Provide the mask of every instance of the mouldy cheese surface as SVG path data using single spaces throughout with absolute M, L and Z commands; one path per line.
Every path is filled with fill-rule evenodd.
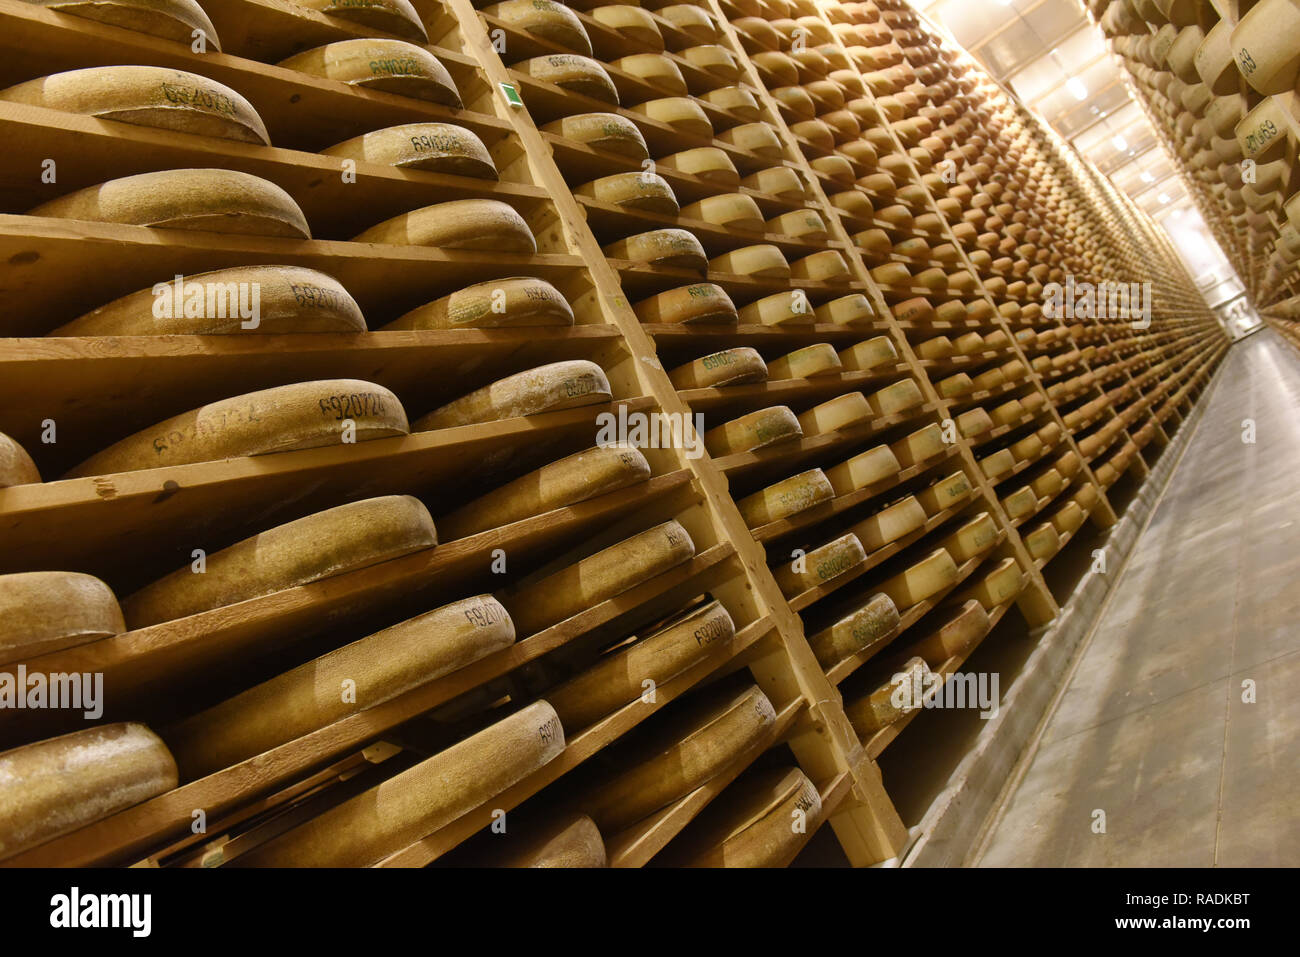
M 899 463 L 893 451 L 886 445 L 879 445 L 825 470 L 828 479 L 837 495 L 845 495 L 893 477 L 901 470 Z
M 548 464 L 490 492 L 438 520 L 439 529 L 445 540 L 458 539 L 576 503 L 648 480 L 652 472 L 642 453 L 631 446 L 612 445 L 595 447 Z
M 425 48 L 402 40 L 372 38 L 339 41 L 299 53 L 281 62 L 279 66 L 313 76 L 371 89 L 425 100 L 456 108 L 463 106 L 457 87 L 446 69 L 436 57 Z
M 0 433 L 0 488 L 10 487 L 41 482 L 39 471 L 31 458 L 23 447 L 7 435 Z
M 177 787 L 176 765 L 161 740 L 142 723 L 119 723 L 97 726 L 0 753 L 0 859 L 7 858 Z
M 641 161 L 649 157 L 648 147 L 638 127 L 630 120 L 618 114 L 600 112 L 577 114 L 547 124 L 541 128 L 564 139 Z
M 533 58 L 513 65 L 511 69 L 521 72 L 535 79 L 551 83 L 563 89 L 614 105 L 619 105 L 619 97 L 612 81 L 602 64 L 588 57 L 574 54 L 553 54 Z
M 737 505 L 749 528 L 756 528 L 788 517 L 827 501 L 834 497 L 834 492 L 827 478 L 820 469 L 812 469 L 780 481 L 738 501 Z
M 362 710 L 373 707 L 514 643 L 514 626 L 502 605 L 492 595 L 481 595 L 435 609 L 337 649 L 241 693 L 184 721 L 164 734 L 185 780 L 192 780 L 233 765 Z M 347 681 L 354 681 L 355 697 L 346 701 L 340 691 Z
M 571 326 L 574 321 L 572 310 L 562 294 L 546 281 L 531 277 L 509 277 L 476 284 L 406 313 L 383 328 L 388 329 L 442 329 L 553 326 Z
M 39 5 L 63 13 L 190 45 L 194 38 L 194 31 L 202 31 L 206 40 L 206 45 L 216 52 L 220 52 L 219 38 L 208 16 L 194 0 L 26 0 Z
M 823 815 L 821 798 L 814 784 L 797 768 L 774 768 L 745 776 L 722 793 L 701 815 L 699 820 L 683 838 L 685 867 L 778 868 L 788 866 L 821 822 Z M 797 818 L 803 826 L 796 828 L 791 825 Z
M 611 399 L 611 388 L 602 368 L 589 360 L 566 360 L 533 368 L 501 379 L 442 406 L 416 420 L 412 427 L 412 431 L 426 431 L 525 416 L 607 402 Z
M 811 636 L 808 642 L 822 667 L 829 667 L 847 657 L 865 649 L 888 635 L 899 624 L 900 616 L 891 598 L 884 594 L 875 594 L 863 605 L 829 627 Z
M 121 603 L 126 622 L 133 629 L 180 618 L 364 568 L 438 545 L 436 530 L 427 509 L 414 497 L 397 495 L 367 499 L 328 509 L 265 531 L 207 556 L 205 574 L 195 574 L 189 565 L 135 592 Z
M 756 685 L 732 694 L 721 695 L 713 693 L 678 706 L 668 720 L 655 728 L 660 735 L 647 742 L 638 742 L 637 759 L 630 767 L 582 795 L 581 804 L 605 834 L 616 833 L 710 780 L 756 744 L 774 723 L 777 715 L 770 701 Z
M 731 641 L 735 634 L 734 623 L 726 608 L 716 600 L 675 619 L 653 633 L 626 646 L 602 655 L 590 668 L 549 692 L 548 697 L 564 725 L 571 731 L 586 727 L 638 699 L 644 692 L 646 679 L 660 686 L 685 670 L 715 648 Z
M 803 379 L 842 372 L 843 368 L 840 358 L 836 353 L 833 346 L 827 343 L 816 343 L 791 352 L 768 363 L 768 378 L 772 380 L 789 379 Z
M 340 283 L 323 273 L 302 267 L 273 265 L 230 268 L 183 277 L 179 285 L 173 280 L 124 296 L 48 333 L 52 336 L 130 336 L 188 334 L 366 332 L 366 322 L 357 303 Z M 256 321 L 250 329 L 244 325 Z
M 887 683 L 868 695 L 845 705 L 845 711 L 856 732 L 864 738 L 895 722 L 908 713 L 922 706 L 918 693 L 924 693 L 929 669 L 924 660 L 918 657 L 909 660 L 903 664 L 900 673 Z M 902 703 L 896 703 L 901 696 Z
M 749 347 L 735 347 L 710 354 L 678 367 L 669 372 L 670 381 L 678 389 L 716 387 L 762 381 L 768 379 L 768 368 L 757 351 Z
M 686 229 L 666 228 L 640 233 L 606 246 L 602 250 L 608 259 L 621 259 L 667 267 L 688 269 L 703 273 L 708 267 L 707 255 L 698 238 Z
M 960 605 L 958 610 L 939 628 L 910 648 L 911 653 L 921 657 L 932 667 L 937 668 L 951 657 L 963 653 L 977 640 L 989 631 L 990 619 L 982 604 L 973 598 Z
M 780 442 L 801 438 L 802 430 L 794 413 L 787 406 L 775 406 L 746 414 L 707 431 L 704 436 L 705 446 L 711 455 L 720 456 L 755 450 Z
M 239 234 L 310 239 L 310 229 L 302 212 L 287 192 L 273 183 L 245 173 L 222 169 L 185 169 L 141 174 L 117 179 L 71 193 L 31 209 L 27 215 L 89 221 Z
M 498 173 L 491 155 L 476 134 L 460 126 L 442 123 L 412 123 L 378 130 L 342 142 L 321 151 L 322 155 L 408 169 L 416 169 L 497 181 Z
M 890 598 L 900 611 L 922 602 L 955 583 L 958 578 L 958 568 L 949 553 L 944 548 L 938 548 L 920 561 L 907 568 L 879 586 L 881 592 Z
M 235 90 L 205 77 L 183 71 L 147 66 L 122 65 L 89 68 L 61 73 L 26 82 L 0 91 L 0 100 L 42 107 L 139 125 L 265 145 L 271 143 L 264 124 L 252 104 Z
M 482 8 L 484 13 L 497 18 L 507 25 L 515 27 L 582 55 L 589 56 L 593 53 L 590 40 L 582 23 L 568 7 L 545 0 L 508 0 Z
M 553 709 L 543 700 L 532 704 L 460 742 L 256 848 L 239 859 L 240 865 L 296 867 L 353 867 L 370 865 L 430 834 L 518 782 L 554 759 L 566 747 L 563 728 Z
M 286 385 L 214 402 L 166 420 L 126 438 L 82 462 L 65 477 L 99 475 L 317 447 L 343 442 L 348 422 L 355 442 L 406 434 L 409 430 L 405 413 L 397 397 L 381 386 L 359 380 L 339 379 Z
M 0 664 L 32 658 L 121 633 L 126 629 L 122 614 L 112 590 L 99 578 L 75 572 L 40 571 L 0 575 Z
M 510 612 L 520 636 L 530 635 L 602 602 L 691 559 L 695 554 L 694 542 L 684 528 L 676 521 L 668 521 L 631 537 L 536 581 L 512 588 L 502 596 L 503 603 Z
M 447 202 L 414 210 L 377 224 L 353 238 L 352 242 L 400 245 L 409 245 L 531 254 L 536 252 L 536 243 L 528 224 L 514 208 L 498 200 L 468 199 Z
M 866 560 L 866 551 L 856 535 L 850 533 L 809 551 L 802 558 L 774 569 L 774 576 L 782 592 L 788 599 L 808 589 L 816 587 L 839 576 Z M 801 566 L 803 570 L 796 570 L 796 564 Z
M 927 514 L 915 497 L 909 496 L 880 510 L 868 518 L 852 526 L 852 531 L 856 534 L 868 551 L 873 552 L 922 528 L 927 520 Z

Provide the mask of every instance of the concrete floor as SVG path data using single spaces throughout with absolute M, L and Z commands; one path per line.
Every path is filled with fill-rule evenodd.
M 1267 329 L 1231 347 L 1201 420 L 1146 530 L 1142 533 L 1016 787 L 986 842 L 979 866 L 1296 866 L 1300 859 L 1300 357 Z M 1256 444 L 1243 443 L 1243 422 L 1255 420 Z M 1097 810 L 1105 812 L 1105 833 L 1094 833 Z M 1255 703 L 1243 702 L 1247 681 L 1254 683 Z

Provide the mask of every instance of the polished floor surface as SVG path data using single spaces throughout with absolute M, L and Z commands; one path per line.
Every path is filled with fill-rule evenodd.
M 1200 421 L 1146 530 L 1142 533 L 1043 733 L 1027 769 L 985 845 L 980 866 L 1296 866 L 1300 859 L 1300 356 L 1267 329 L 1232 346 Z M 1254 443 L 1242 441 L 1250 426 L 1254 422 Z

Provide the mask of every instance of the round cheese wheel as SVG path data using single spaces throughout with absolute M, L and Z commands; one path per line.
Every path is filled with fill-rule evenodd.
M 771 95 L 784 110 L 795 116 L 811 119 L 816 116 L 817 108 L 808 92 L 802 86 L 786 86 L 771 91 Z
M 708 197 L 681 208 L 681 218 L 686 219 L 698 220 L 717 226 L 752 232 L 760 232 L 763 228 L 763 219 L 762 214 L 755 200 L 746 194 L 736 193 L 728 193 Z
M 752 749 L 775 722 L 777 715 L 769 700 L 755 685 L 732 695 L 709 694 L 686 704 L 653 730 L 659 733 L 625 756 L 627 768 L 580 797 L 580 803 L 605 834 L 617 832 L 701 786 Z
M 875 415 L 882 416 L 894 415 L 906 410 L 923 404 L 924 398 L 916 382 L 910 378 L 902 380 L 866 396 L 866 401 Z
M 650 119 L 668 126 L 680 134 L 690 137 L 708 139 L 713 138 L 713 127 L 707 115 L 699 104 L 689 97 L 679 96 L 651 100 L 631 107 L 632 111 L 643 115 Z
M 1022 486 L 1014 491 L 1009 495 L 1002 499 L 1003 509 L 1011 519 L 1021 519 L 1034 513 L 1038 507 L 1038 498 L 1029 486 Z
M 481 199 L 468 199 L 446 202 L 414 210 L 377 224 L 353 238 L 352 242 L 397 245 L 406 245 L 521 253 L 536 253 L 536 243 L 528 224 L 514 208 L 499 200 Z
M 705 447 L 712 456 L 721 456 L 750 451 L 781 442 L 802 437 L 802 431 L 797 418 L 787 406 L 775 406 L 746 414 L 707 431 L 704 436 Z
M 575 195 L 588 196 L 598 201 L 623 208 L 643 211 L 665 216 L 677 216 L 679 209 L 676 198 L 669 184 L 657 174 L 648 171 L 620 173 L 601 178 L 581 186 L 573 191 Z
M 908 567 L 879 586 L 881 593 L 887 596 L 899 610 L 909 608 L 933 596 L 956 583 L 959 576 L 958 568 L 946 550 L 938 548 L 920 561 Z
M 185 780 L 192 780 L 236 764 L 358 712 L 373 707 L 513 644 L 515 636 L 513 625 L 503 606 L 491 595 L 481 595 L 438 608 L 348 644 L 256 686 L 184 720 L 164 734 Z M 352 696 L 341 693 L 349 681 Z
M 986 634 L 990 627 L 990 617 L 978 600 L 970 599 L 961 604 L 944 624 L 912 647 L 911 653 L 922 658 L 932 667 L 937 668 L 951 657 L 964 654 L 972 645 Z
M 588 360 L 564 360 L 520 372 L 492 383 L 431 411 L 413 423 L 412 431 L 427 431 L 526 416 L 608 402 L 611 398 L 611 388 L 602 367 Z
M 674 4 L 659 8 L 658 15 L 668 21 L 678 30 L 684 33 L 697 42 L 705 43 L 714 41 L 718 35 L 717 26 L 710 14 L 702 8 L 691 4 Z
M 482 8 L 482 12 L 498 19 L 507 25 L 525 31 L 571 51 L 587 56 L 592 56 L 592 45 L 585 28 L 574 12 L 564 5 L 546 0 L 506 0 Z
M 371 38 L 339 41 L 299 53 L 281 62 L 278 66 L 316 77 L 429 101 L 456 108 L 462 108 L 461 97 L 449 72 L 435 56 L 425 48 L 403 40 Z
M 1023 588 L 1024 578 L 1014 558 L 1005 559 L 976 584 L 971 591 L 971 597 L 978 601 L 987 611 L 991 612 L 1001 605 L 1014 599 Z
M 253 105 L 235 90 L 208 78 L 184 71 L 147 66 L 123 65 L 97 67 L 60 73 L 25 82 L 0 91 L 0 100 L 25 104 L 145 126 L 264 145 L 271 143 L 264 124 Z
M 190 45 L 195 31 L 201 31 L 204 35 L 207 46 L 220 53 L 219 39 L 211 20 L 195 0 L 26 0 L 35 4 L 66 14 Z
M 834 491 L 821 469 L 811 469 L 776 483 L 738 501 L 737 505 L 747 526 L 752 529 L 787 518 L 834 498 Z
M 1300 33 L 1300 5 L 1293 0 L 1261 0 L 1246 12 L 1232 29 L 1230 43 L 1242 75 L 1255 91 L 1264 95 L 1280 94 L 1292 91 L 1300 74 L 1300 53 L 1294 39 Z M 1189 25 L 1185 30 L 1195 30 Z
M 267 530 L 207 556 L 205 573 L 196 574 L 189 565 L 135 592 L 121 603 L 127 623 L 133 629 L 181 618 L 353 571 L 436 546 L 437 538 L 432 519 L 423 504 L 413 497 L 397 495 L 367 499 L 318 512 Z
M 814 316 L 818 322 L 840 325 L 870 325 L 877 317 L 876 311 L 869 299 L 861 293 L 854 293 L 847 296 L 840 297 L 814 308 Z
M 418 169 L 482 179 L 497 180 L 498 175 L 493 159 L 479 137 L 470 130 L 452 124 L 436 123 L 412 123 L 381 129 L 350 139 L 321 151 L 325 155 L 401 168 Z
M 194 274 L 122 297 L 52 331 L 49 336 L 134 336 L 187 334 L 234 334 L 244 332 L 264 334 L 326 332 L 354 333 L 367 331 L 361 310 L 345 288 L 334 279 L 316 270 L 293 266 L 251 266 Z
M 935 384 L 936 391 L 943 397 L 952 398 L 964 395 L 970 392 L 975 388 L 972 379 L 967 373 L 960 372 L 938 380 Z
M 924 660 L 918 657 L 909 660 L 903 664 L 900 672 L 887 683 L 868 695 L 845 705 L 845 711 L 855 731 L 864 739 L 921 707 L 922 703 L 917 697 L 917 691 L 924 692 L 929 674 L 929 669 Z M 906 691 L 900 695 L 900 685 Z
M 809 551 L 803 556 L 774 570 L 773 574 L 784 595 L 791 598 L 837 577 L 865 561 L 868 554 L 856 535 L 850 533 Z
M 787 379 L 804 379 L 841 372 L 843 368 L 840 358 L 835 352 L 834 347 L 827 343 L 816 343 L 787 354 L 768 363 L 768 378 L 772 380 Z
M 726 86 L 700 94 L 698 98 L 730 116 L 747 123 L 758 121 L 762 115 L 758 102 L 749 90 L 739 86 Z
M 779 247 L 768 244 L 758 244 L 743 247 L 715 257 L 708 262 L 709 271 L 715 272 L 763 278 L 788 279 L 791 273 L 791 269 Z
M 757 192 L 788 201 L 803 202 L 806 197 L 806 187 L 796 170 L 787 166 L 775 166 L 755 172 L 741 181 L 742 185 Z
M 762 298 L 743 307 L 739 313 L 739 322 L 747 324 L 760 324 L 766 326 L 791 326 L 810 325 L 814 323 L 815 317 L 806 295 L 800 289 L 789 292 L 780 292 Z
M 410 311 L 387 325 L 383 329 L 445 329 L 550 326 L 569 326 L 574 324 L 572 309 L 561 293 L 546 281 L 530 277 L 509 277 L 471 285 L 452 294 Z
M 890 636 L 900 623 L 900 617 L 892 599 L 887 595 L 878 593 L 871 596 L 865 604 L 821 631 L 809 636 L 809 644 L 822 667 L 830 667 L 843 659 L 860 652 L 881 642 Z
M 566 727 L 572 729 L 584 728 L 641 697 L 646 679 L 661 685 L 687 669 L 711 650 L 732 641 L 736 627 L 726 608 L 715 600 L 679 616 L 647 636 L 625 643 L 602 655 L 592 667 L 549 692 L 547 696 Z
M 826 470 L 826 474 L 837 496 L 848 494 L 894 477 L 901 469 L 897 458 L 888 445 L 879 445 Z
M 963 524 L 953 533 L 947 537 L 940 543 L 958 563 L 965 562 L 988 550 L 996 541 L 998 532 L 995 522 L 988 512 L 982 512 Z
M 41 479 L 39 471 L 30 456 L 22 446 L 6 434 L 0 433 L 0 488 L 29 484 L 40 483 Z
M 954 343 L 948 336 L 937 336 L 922 341 L 912 347 L 915 354 L 919 359 L 925 359 L 934 360 L 947 358 L 954 354 L 956 348 Z
M 639 46 L 649 47 L 657 51 L 665 50 L 665 42 L 654 16 L 648 11 L 636 6 L 622 4 L 594 7 L 588 13 L 594 20 Z
M 740 184 L 740 176 L 729 156 L 721 149 L 714 147 L 699 147 L 670 155 L 656 161 L 658 167 L 676 170 L 696 177 L 710 183 L 715 183 L 729 189 L 737 189 Z
M 112 590 L 101 580 L 89 575 L 72 572 L 44 571 L 0 575 L 0 664 L 33 658 L 121 633 L 126 629 L 122 614 Z
M 733 302 L 721 287 L 711 283 L 700 283 L 666 291 L 636 304 L 633 309 L 641 322 L 675 324 L 683 323 L 724 324 L 735 324 L 739 318 Z
M 589 57 L 573 54 L 552 54 L 533 58 L 515 64 L 510 68 L 537 80 L 553 84 L 562 89 L 614 105 L 620 104 L 619 96 L 612 80 L 602 64 Z
M 765 381 L 768 377 L 768 368 L 757 351 L 749 347 L 734 347 L 710 354 L 678 367 L 669 372 L 670 381 L 678 389 L 687 389 L 715 387 Z
M 887 336 L 878 336 L 845 348 L 838 354 L 844 369 L 850 371 L 868 371 L 887 363 L 897 361 L 898 354 L 891 339 Z
M 674 61 L 659 53 L 639 53 L 617 59 L 609 63 L 612 67 L 668 94 L 684 97 L 690 91 L 680 70 Z
M 255 848 L 238 859 L 239 866 L 308 867 L 357 867 L 370 865 L 435 832 L 545 766 L 565 749 L 565 735 L 557 715 L 547 702 L 539 700 L 458 743 Z
M 502 602 L 510 612 L 518 634 L 524 636 L 540 631 L 628 590 L 692 559 L 695 554 L 695 546 L 688 532 L 676 521 L 668 521 L 642 532 L 542 578 L 512 588 L 502 595 Z
M 406 415 L 399 399 L 392 392 L 374 383 L 351 379 L 336 379 L 290 384 L 220 400 L 170 418 L 123 439 L 86 460 L 68 473 L 67 478 L 100 475 L 320 447 L 347 441 L 356 443 L 409 433 Z
M 27 215 L 57 218 L 250 235 L 278 236 L 305 239 L 312 238 L 305 216 L 287 192 L 271 182 L 239 171 L 220 169 L 186 169 L 140 174 L 113 180 L 68 194 L 30 210 Z
M 766 231 L 783 235 L 790 238 L 811 242 L 825 241 L 828 237 L 828 228 L 819 213 L 811 209 L 804 209 L 783 214 L 767 221 L 765 225 Z
M 914 496 L 908 496 L 882 509 L 867 519 L 851 527 L 868 552 L 873 552 L 916 531 L 925 525 L 927 518 L 926 512 Z
M 649 157 L 649 151 L 643 136 L 635 123 L 623 116 L 612 113 L 582 113 L 560 119 L 545 125 L 542 129 L 567 140 L 594 148 L 643 161 Z
M 308 8 L 421 44 L 430 42 L 419 14 L 409 0 L 293 0 Z
M 798 415 L 803 434 L 809 436 L 828 433 L 861 424 L 870 420 L 872 413 L 866 399 L 861 392 L 850 392 L 813 407 Z
M 603 252 L 610 259 L 622 259 L 640 263 L 705 272 L 708 267 L 707 255 L 700 241 L 688 229 L 668 228 L 649 231 L 631 236 L 603 248 Z
M 790 264 L 791 276 L 795 278 L 823 282 L 845 282 L 851 278 L 848 265 L 843 256 L 836 250 L 823 250 L 800 259 Z
M 788 866 L 808 840 L 823 818 L 821 798 L 814 784 L 797 768 L 774 768 L 746 776 L 721 794 L 678 841 L 683 848 L 685 866 L 696 867 L 756 868 L 761 867 L 779 868 Z M 801 826 L 793 827 L 796 819 Z
M 743 152 L 750 153 L 761 159 L 770 160 L 781 160 L 784 152 L 776 133 L 771 126 L 761 122 L 753 122 L 739 125 L 717 134 L 717 139 Z
M 0 859 L 7 858 L 100 820 L 175 788 L 178 781 L 176 766 L 162 741 L 146 726 L 136 723 L 119 723 L 96 726 L 0 753 L 0 838 Z
M 528 834 L 522 847 L 515 848 L 501 859 L 499 866 L 513 868 L 602 868 L 607 866 L 606 850 L 600 833 L 594 822 L 586 815 L 564 815 L 549 826 L 541 829 L 535 834 Z
M 1032 529 L 1022 537 L 1026 548 L 1032 557 L 1041 561 L 1045 561 L 1055 555 L 1061 546 L 1059 535 L 1056 528 L 1050 523 L 1044 523 Z
M 972 487 L 966 475 L 961 472 L 955 472 L 917 494 L 917 499 L 926 510 L 928 515 L 933 516 L 948 508 L 955 506 L 970 495 Z

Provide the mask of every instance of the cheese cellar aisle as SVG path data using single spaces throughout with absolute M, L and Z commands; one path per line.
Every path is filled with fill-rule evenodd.
M 0 860 L 7 866 L 675 867 L 899 864 L 927 833 L 910 769 L 928 765 L 929 707 L 972 658 L 1059 635 L 1088 595 L 1078 572 L 1102 543 L 1120 563 L 1141 503 L 1165 481 L 1230 343 L 1164 231 L 1054 130 L 902 1 L 714 0 L 621 4 L 450 0 L 0 0 L 0 122 L 4 127 L 0 370 Z

